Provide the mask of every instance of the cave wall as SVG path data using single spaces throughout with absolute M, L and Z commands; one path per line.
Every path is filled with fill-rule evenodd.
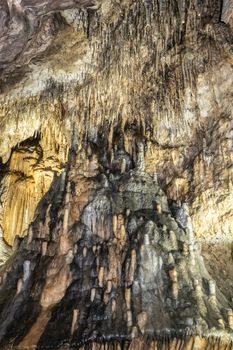
M 40 59 L 30 57 L 30 63 L 18 62 L 18 67 L 14 66 L 15 61 L 2 63 L 1 130 L 0 148 L 3 162 L 9 161 L 12 150 L 19 143 L 39 133 L 43 144 L 52 143 L 49 147 L 41 145 L 46 158 L 54 157 L 56 144 L 64 148 L 64 152 L 55 156 L 60 169 L 65 162 L 73 123 L 77 124 L 80 143 L 78 147 L 83 147 L 88 141 L 95 142 L 99 131 L 104 128 L 109 149 L 111 149 L 113 129 L 117 124 L 124 137 L 126 151 L 133 155 L 135 135 L 139 134 L 146 144 L 146 165 L 148 172 L 156 172 L 163 188 L 167 190 L 170 198 L 189 202 L 196 233 L 200 240 L 229 241 L 232 233 L 232 209 L 230 204 L 232 200 L 232 119 L 231 94 L 232 76 L 231 31 L 229 26 L 219 21 L 221 8 L 220 1 L 200 3 L 194 1 L 183 4 L 179 2 L 154 2 L 116 3 L 103 2 L 99 10 L 67 9 L 55 14 L 58 28 L 54 36 L 48 31 L 46 41 L 52 40 L 50 47 Z M 27 3 L 22 2 L 20 9 L 14 8 L 25 16 L 30 14 Z M 43 20 L 46 16 L 36 6 L 31 10 L 36 17 L 38 11 Z M 23 59 L 27 52 L 22 49 L 18 59 Z M 55 172 L 57 166 L 51 160 L 51 171 Z M 21 19 L 12 12 L 12 21 Z M 225 3 L 223 13 L 231 8 Z M 6 37 L 11 38 L 10 25 Z M 3 47 L 2 53 L 9 57 Z M 7 241 L 12 244 L 13 237 Z
M 145 181 L 149 187 L 151 177 L 166 194 L 169 204 L 176 200 L 178 206 L 185 202 L 192 220 L 196 242 L 202 246 L 202 252 L 207 269 L 217 282 L 220 292 L 225 294 L 224 305 L 232 302 L 232 233 L 233 229 L 232 186 L 232 79 L 232 6 L 230 1 L 211 0 L 171 1 L 72 1 L 49 1 L 30 3 L 24 0 L 20 2 L 2 2 L 0 6 L 1 47 L 0 62 L 0 119 L 1 195 L 0 222 L 3 239 L 2 252 L 9 251 L 4 242 L 11 246 L 18 246 L 19 237 L 32 236 L 32 224 L 40 220 L 45 203 L 60 200 L 56 198 L 51 199 L 48 194 L 56 188 L 59 177 L 72 165 L 70 179 L 74 178 L 72 198 L 67 226 L 71 227 L 76 221 L 83 220 L 85 225 L 90 225 L 82 217 L 85 206 L 92 200 L 100 183 L 106 182 L 100 175 L 106 176 L 115 192 L 114 175 L 127 172 L 137 167 L 139 147 L 143 147 L 143 170 L 148 176 Z M 43 220 L 26 250 L 54 257 L 59 249 L 50 236 L 51 244 L 45 245 Z M 63 297 L 70 280 L 68 267 L 64 274 L 67 278 L 63 285 L 64 289 L 53 305 L 57 304 Z M 215 327 L 226 328 L 220 325 L 228 320 L 225 312 L 222 322 L 221 310 L 215 318 Z M 51 317 L 51 310 L 47 307 L 46 313 L 36 314 L 46 325 Z M 102 232 L 101 219 L 96 218 L 97 231 Z M 75 167 L 70 158 L 70 148 L 75 152 Z M 48 204 L 47 218 L 51 209 Z M 99 209 L 101 213 L 109 208 Z M 74 186 L 78 178 L 80 184 Z M 148 200 L 152 201 L 148 190 Z

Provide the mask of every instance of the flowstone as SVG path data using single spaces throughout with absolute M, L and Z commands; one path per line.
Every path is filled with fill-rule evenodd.
M 231 342 L 230 332 L 232 325 L 232 320 L 229 303 L 219 291 L 215 283 L 206 270 L 197 244 L 190 229 L 190 219 L 187 208 L 182 203 L 173 203 L 171 209 L 165 195 L 153 178 L 137 167 L 126 172 L 112 173 L 110 169 L 103 176 L 86 179 L 75 173 L 78 155 L 72 154 L 66 176 L 66 185 L 60 187 L 63 193 L 51 190 L 48 202 L 44 204 L 43 215 L 35 221 L 31 228 L 30 236 L 24 238 L 10 267 L 3 274 L 0 294 L 2 302 L 1 307 L 1 323 L 0 342 L 2 349 L 7 349 L 10 342 L 15 349 L 29 349 L 35 346 L 39 349 L 54 348 L 75 348 L 87 344 L 95 350 L 95 342 L 107 343 L 110 348 L 112 343 L 121 344 L 126 349 L 135 339 L 152 342 L 155 349 L 160 339 L 179 339 L 186 344 L 186 339 L 193 338 L 193 348 L 202 349 L 202 347 L 195 347 L 197 334 L 203 339 L 214 336 L 225 338 L 225 345 Z M 139 163 L 144 155 L 139 152 Z M 65 180 L 60 176 L 58 183 Z M 221 349 L 222 340 L 217 349 Z

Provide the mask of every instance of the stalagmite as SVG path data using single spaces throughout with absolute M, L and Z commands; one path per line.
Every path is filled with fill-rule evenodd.
M 132 329 L 131 335 L 132 339 L 136 338 L 138 335 L 138 329 L 135 325 Z
M 175 267 L 173 267 L 173 268 L 169 270 L 169 276 L 172 282 L 172 294 L 175 299 L 177 299 L 178 298 L 179 288 L 178 284 L 177 271 Z
M 123 224 L 121 225 L 120 234 L 120 240 L 123 242 L 121 243 L 125 242 L 126 238 L 126 232 L 125 225 Z
M 116 300 L 114 299 L 112 299 L 111 307 L 113 315 L 114 315 L 114 314 L 116 310 L 116 305 L 117 307 L 116 302 Z
M 150 245 L 150 241 L 149 236 L 148 234 L 145 234 L 144 239 L 144 243 L 146 246 Z
M 188 256 L 189 254 L 189 247 L 187 243 L 185 241 L 183 244 L 183 254 L 184 256 Z
M 215 298 L 216 296 L 216 286 L 215 281 L 211 280 L 209 280 L 209 293 L 210 297 L 211 297 Z
M 174 231 L 171 230 L 169 233 L 170 240 L 172 245 L 174 248 L 175 249 L 177 249 L 178 245 L 176 244 L 178 244 L 176 235 L 175 235 Z
M 83 257 L 85 258 L 87 254 L 87 247 L 84 247 L 83 250 Z
M 194 285 L 196 293 L 198 297 L 201 297 L 202 293 L 202 288 L 198 280 L 194 280 Z
M 128 218 L 131 212 L 129 208 L 127 208 L 126 211 L 126 215 Z
M 73 311 L 73 315 L 71 329 L 71 335 L 73 335 L 75 330 L 77 327 L 78 320 L 79 316 L 79 311 L 78 309 L 74 309 Z
M 42 242 L 42 256 L 45 256 L 47 252 L 47 250 L 48 242 Z
M 156 203 L 156 204 L 155 208 L 159 215 L 160 214 L 162 213 L 162 208 L 160 203 Z
M 125 298 L 127 309 L 130 309 L 131 307 L 131 288 L 126 288 L 125 291 Z
M 125 173 L 126 171 L 126 160 L 127 159 L 123 158 L 121 164 L 121 174 Z
M 31 226 L 30 225 L 27 239 L 28 245 L 32 244 L 31 243 L 33 238 L 33 230 Z
M 153 175 L 153 180 L 155 184 L 158 184 L 158 174 L 155 172 Z
M 115 235 L 116 237 L 117 235 L 117 228 L 118 222 L 117 215 L 113 215 L 113 231 Z
M 168 265 L 173 265 L 175 262 L 174 258 L 172 254 L 173 253 L 169 253 L 168 258 Z
M 223 319 L 221 318 L 218 319 L 218 324 L 221 329 L 225 329 L 225 324 Z
M 100 267 L 98 275 L 99 286 L 102 287 L 103 287 L 104 277 L 104 267 Z
M 112 281 L 110 280 L 108 280 L 107 283 L 106 293 L 111 293 L 112 289 Z
M 23 267 L 23 282 L 25 282 L 29 279 L 30 275 L 30 270 L 31 262 L 27 260 L 25 262 L 24 260 Z
M 23 285 L 23 280 L 20 278 L 17 283 L 17 294 L 21 292 Z
M 128 280 L 130 284 L 132 283 L 134 279 L 134 275 L 136 267 L 136 261 L 137 255 L 135 250 L 132 250 L 131 253 L 130 267 L 129 272 Z
M 63 223 L 63 229 L 65 235 L 67 233 L 68 225 L 69 216 L 70 208 L 70 182 L 68 182 L 66 191 L 65 200 L 65 207 Z
M 145 311 L 141 312 L 141 313 L 137 315 L 137 324 L 142 334 L 144 333 L 145 328 L 147 321 L 148 317 L 146 312 Z
M 96 289 L 94 288 L 92 288 L 91 291 L 91 302 L 93 302 L 95 298 L 96 293 Z
M 127 326 L 128 328 L 132 327 L 133 323 L 132 318 L 132 314 L 131 310 L 127 310 Z
M 233 330 L 233 313 L 232 309 L 228 309 L 230 310 L 227 310 L 228 322 L 230 329 Z
M 136 169 L 141 172 L 144 172 L 145 170 L 144 153 L 144 147 L 143 143 L 138 143 L 138 149 L 137 158 Z

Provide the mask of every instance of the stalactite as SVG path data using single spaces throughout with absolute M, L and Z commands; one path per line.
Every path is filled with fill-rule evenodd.
M 216 196 L 209 189 L 210 183 L 215 185 L 219 166 L 223 183 L 230 164 L 224 154 L 230 150 L 231 142 L 224 143 L 221 122 L 226 112 L 222 97 L 215 96 L 213 92 L 219 84 L 224 86 L 227 77 L 220 82 L 220 73 L 215 80 L 215 73 L 229 54 L 220 42 L 218 31 L 221 25 L 214 22 L 212 6 L 209 1 L 140 1 L 114 2 L 114 10 L 105 0 L 98 10 L 59 10 L 63 25 L 51 51 L 47 69 L 48 77 L 44 77 L 46 69 L 44 62 L 38 62 L 42 77 L 35 88 L 33 84 L 23 87 L 20 95 L 17 85 L 9 97 L 3 94 L 0 108 L 2 132 L 0 139 L 0 154 L 7 169 L 1 183 L 6 192 L 1 194 L 4 203 L 0 221 L 6 241 L 12 245 L 16 235 L 28 237 L 14 245 L 15 254 L 22 251 L 25 257 L 13 264 L 18 268 L 2 276 L 2 286 L 5 293 L 8 281 L 14 280 L 14 300 L 9 292 L 9 305 L 13 311 L 12 320 L 1 305 L 4 336 L 14 343 L 14 338 L 22 346 L 42 346 L 49 340 L 48 347 L 66 342 L 75 347 L 86 342 L 90 349 L 115 348 L 150 349 L 181 348 L 187 349 L 220 348 L 226 346 L 215 339 L 222 332 L 223 338 L 232 327 L 232 311 L 203 266 L 196 244 L 195 231 L 198 238 L 207 236 L 206 231 L 224 230 L 213 216 Z M 28 330 L 15 307 L 29 296 L 34 314 L 30 317 L 27 304 L 24 309 L 30 320 Z M 219 213 L 226 213 L 230 205 L 230 197 L 221 186 L 225 202 Z M 213 133 L 212 139 L 221 140 L 217 148 L 201 136 Z M 166 190 L 170 200 L 176 200 L 176 206 L 172 209 L 160 185 Z M 35 265 L 42 282 L 32 281 Z M 177 201 L 186 199 L 192 204 L 190 214 L 186 206 Z M 18 335 L 14 325 L 23 322 Z M 34 145 L 27 144 L 29 138 L 33 138 Z M 95 334 L 104 334 L 99 342 Z M 55 58 L 57 67 L 50 64 Z M 187 327 L 190 331 L 190 339 L 186 333 Z M 192 225 L 189 214 L 194 218 Z M 119 340 L 116 335 L 123 334 Z

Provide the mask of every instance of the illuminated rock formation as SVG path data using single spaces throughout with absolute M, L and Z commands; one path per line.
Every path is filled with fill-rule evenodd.
M 46 137 L 41 143 L 36 139 L 28 140 L 21 144 L 13 151 L 9 161 L 5 168 L 6 175 L 4 177 L 2 183 L 2 212 L 1 225 L 4 233 L 4 237 L 8 244 L 12 245 L 16 236 L 24 236 L 27 232 L 29 225 L 33 219 L 35 210 L 40 200 L 49 189 L 55 174 L 59 174 L 64 166 L 65 158 L 65 154 L 61 160 L 61 152 L 56 151 L 56 147 L 60 147 L 64 154 L 64 144 L 60 138 L 60 146 L 54 135 L 49 139 Z M 50 144 L 53 136 L 53 145 Z M 45 144 L 43 148 L 43 143 Z
M 137 167 L 122 174 L 118 171 L 112 174 L 110 162 L 108 176 L 95 176 L 95 169 L 84 175 L 80 170 L 79 156 L 81 151 L 71 151 L 65 175 L 61 175 L 47 195 L 47 199 L 41 206 L 40 215 L 29 229 L 29 235 L 23 239 L 19 249 L 13 258 L 14 262 L 2 276 L 1 296 L 7 299 L 1 311 L 1 321 L 0 342 L 3 349 L 8 349 L 8 344 L 12 342 L 18 349 L 31 349 L 37 345 L 39 349 L 48 347 L 64 349 L 68 346 L 72 347 L 88 344 L 94 349 L 99 347 L 95 343 L 109 342 L 108 349 L 125 343 L 124 348 L 130 345 L 132 349 L 157 348 L 158 344 L 168 343 L 171 349 L 176 347 L 178 343 L 191 349 L 202 349 L 215 343 L 216 349 L 231 348 L 232 313 L 229 302 L 218 289 L 205 268 L 198 244 L 194 238 L 189 216 L 185 208 L 176 203 L 169 206 L 165 194 L 151 176 L 143 171 L 144 156 L 143 148 L 139 145 L 136 160 Z M 92 160 L 85 159 L 84 164 L 90 167 Z M 92 150 L 92 156 L 97 153 Z
M 232 6 L 230 0 L 173 0 L 33 1 L 3 1 L 0 5 L 0 83 L 0 113 L 1 201 L 0 214 L 2 262 L 8 257 L 12 245 L 14 253 L 1 271 L 0 347 L 37 348 L 74 348 L 87 342 L 92 349 L 102 349 L 106 341 L 108 348 L 154 349 L 162 347 L 188 349 L 232 349 L 232 313 L 233 283 L 232 252 L 233 235 L 232 108 L 233 57 L 232 44 Z

